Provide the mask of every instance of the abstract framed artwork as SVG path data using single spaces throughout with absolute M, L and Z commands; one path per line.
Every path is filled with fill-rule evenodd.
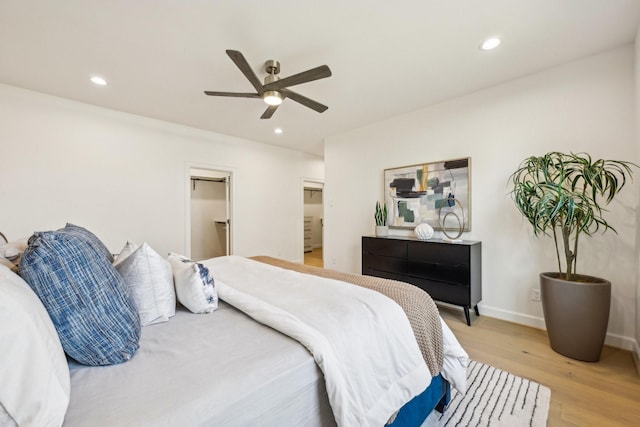
M 432 226 L 434 230 L 452 230 L 471 231 L 471 225 L 471 157 L 450 160 L 426 163 L 387 169 L 384 170 L 384 189 L 388 212 L 388 223 L 390 228 L 413 228 L 422 223 L 426 223 Z

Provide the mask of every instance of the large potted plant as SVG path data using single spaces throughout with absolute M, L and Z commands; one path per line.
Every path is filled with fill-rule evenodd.
M 545 272 L 540 274 L 541 299 L 547 331 L 552 349 L 559 353 L 575 359 L 586 361 L 598 361 L 604 344 L 608 323 L 611 295 L 611 283 L 605 279 L 576 273 L 580 239 L 584 236 L 590 236 L 598 231 L 615 230 L 604 218 L 604 206 L 611 202 L 632 175 L 632 163 L 624 161 L 593 159 L 586 153 L 571 153 L 551 152 L 541 156 L 533 156 L 524 160 L 510 178 L 513 187 L 512 196 L 517 208 L 532 226 L 535 235 L 553 236 L 555 244 L 558 267 L 557 272 Z

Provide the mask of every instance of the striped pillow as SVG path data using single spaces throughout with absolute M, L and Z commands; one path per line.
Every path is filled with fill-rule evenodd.
M 100 250 L 74 230 L 61 230 L 35 233 L 29 240 L 29 246 L 23 254 L 20 265 L 20 274 L 43 302 L 56 328 L 65 352 L 79 363 L 90 365 L 108 365 L 128 361 L 138 350 L 141 326 L 136 306 L 123 279 Z
M 65 231 L 71 234 L 77 235 L 79 237 L 83 238 L 91 244 L 97 251 L 105 256 L 109 261 L 109 262 L 113 262 L 113 256 L 103 242 L 94 234 L 90 231 L 83 227 L 79 226 L 69 223 L 67 223 L 65 227 L 58 231 Z

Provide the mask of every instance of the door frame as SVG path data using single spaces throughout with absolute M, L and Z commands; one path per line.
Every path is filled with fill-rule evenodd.
M 299 248 L 300 262 L 304 264 L 304 215 L 305 211 L 304 206 L 305 188 L 307 183 L 316 185 L 316 188 L 321 188 L 323 193 L 323 200 L 322 204 L 323 210 L 323 216 L 322 221 L 323 225 L 321 229 L 323 246 L 324 246 L 324 212 L 325 208 L 324 195 L 324 190 L 325 184 L 324 179 L 314 178 L 308 178 L 302 177 L 300 184 L 300 192 L 301 196 L 300 209 L 301 215 L 300 213 L 299 233 L 300 231 Z M 323 263 L 324 261 L 325 253 L 323 250 Z
M 190 258 L 191 256 L 191 179 L 192 175 L 191 170 L 196 169 L 220 173 L 228 175 L 227 184 L 227 233 L 229 237 L 228 242 L 227 251 L 229 255 L 233 254 L 233 250 L 235 246 L 235 233 L 233 232 L 234 222 L 233 216 L 234 210 L 234 205 L 235 183 L 237 174 L 235 168 L 199 162 L 185 162 L 184 184 L 185 194 L 185 238 L 184 242 L 185 246 L 185 255 Z

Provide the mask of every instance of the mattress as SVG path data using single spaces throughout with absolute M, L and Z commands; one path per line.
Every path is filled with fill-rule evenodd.
M 221 301 L 218 310 L 210 314 L 193 314 L 180 307 L 169 322 L 143 327 L 139 352 L 127 363 L 104 367 L 88 367 L 71 362 L 71 399 L 64 426 L 267 426 L 328 426 L 336 425 L 326 394 L 323 376 L 310 354 L 301 344 L 268 327 L 256 322 L 232 307 Z

